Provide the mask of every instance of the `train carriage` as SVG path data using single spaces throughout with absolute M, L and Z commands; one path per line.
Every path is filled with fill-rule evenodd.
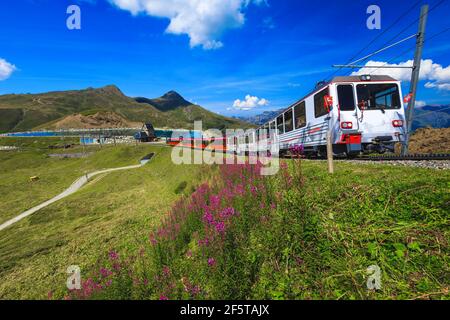
M 364 152 L 368 153 L 373 152 L 383 153 L 387 151 L 393 151 L 395 144 L 404 142 L 406 133 L 405 116 L 400 82 L 388 76 L 366 76 L 357 76 L 336 77 L 329 82 L 320 83 L 312 92 L 257 129 L 235 137 L 228 137 L 228 143 L 234 146 L 230 150 L 240 154 L 252 151 L 265 151 L 276 143 L 281 154 L 288 152 L 294 146 L 302 145 L 306 154 L 322 155 L 326 154 L 327 133 L 330 129 L 334 155 L 352 156 Z M 268 143 L 259 143 L 263 141 Z

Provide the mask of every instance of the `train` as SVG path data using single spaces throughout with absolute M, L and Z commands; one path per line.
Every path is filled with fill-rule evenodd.
M 406 125 L 401 86 L 401 82 L 389 76 L 377 75 L 363 75 L 361 76 L 338 76 L 327 82 L 318 83 L 314 89 L 304 97 L 288 107 L 275 117 L 260 127 L 250 132 L 227 137 L 228 151 L 240 154 L 256 151 L 276 150 L 282 155 L 289 153 L 295 146 L 300 146 L 303 153 L 308 156 L 325 156 L 327 152 L 327 133 L 331 135 L 331 139 L 333 154 L 337 156 L 353 157 L 362 153 L 380 153 L 393 152 L 396 144 L 406 142 Z
M 265 152 L 282 156 L 291 153 L 293 149 L 300 150 L 306 156 L 326 156 L 328 136 L 331 140 L 333 155 L 351 158 L 361 154 L 394 152 L 396 144 L 403 144 L 406 139 L 406 126 L 404 105 L 401 86 L 401 82 L 387 75 L 364 75 L 360 76 L 338 76 L 327 82 L 321 82 L 308 94 L 281 112 L 274 118 L 257 128 L 226 135 L 223 139 L 201 139 L 201 143 L 193 139 L 172 139 L 167 142 L 173 146 L 181 146 L 244 155 L 254 152 Z

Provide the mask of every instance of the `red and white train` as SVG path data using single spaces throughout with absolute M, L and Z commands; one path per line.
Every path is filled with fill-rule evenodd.
M 404 143 L 406 131 L 405 115 L 400 82 L 388 76 L 366 76 L 354 76 L 336 77 L 330 81 L 318 84 L 314 90 L 282 112 L 278 116 L 257 129 L 227 137 L 227 151 L 239 154 L 255 151 L 277 150 L 283 155 L 295 146 L 301 146 L 305 154 L 322 156 L 326 154 L 327 133 L 330 129 L 334 155 L 351 156 L 364 153 L 393 151 L 396 143 Z

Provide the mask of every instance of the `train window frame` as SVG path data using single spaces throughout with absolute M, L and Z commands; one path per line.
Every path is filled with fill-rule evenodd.
M 355 111 L 356 107 L 356 102 L 357 100 L 355 94 L 355 89 L 353 84 L 339 84 L 336 86 L 336 90 L 339 106 L 340 111 Z M 353 108 L 351 108 L 343 107 L 342 101 L 341 100 L 341 96 L 339 90 L 342 87 L 350 87 L 353 101 Z
M 274 120 L 270 122 L 269 124 L 269 128 L 275 135 L 275 133 L 277 129 L 276 120 Z
M 278 131 L 278 134 L 283 134 L 285 133 L 284 122 L 284 114 L 279 115 L 276 119 L 276 127 Z M 279 123 L 279 119 L 281 118 L 281 124 Z M 280 126 L 282 127 L 282 130 L 280 130 Z
M 285 112 L 283 113 L 284 123 L 284 132 L 286 133 L 290 132 L 294 130 L 294 118 L 293 109 L 291 108 Z M 291 117 L 290 121 L 290 125 L 288 127 L 288 123 L 286 119 L 286 115 Z
M 264 135 L 263 134 L 264 138 L 265 139 L 266 139 L 270 137 L 270 124 L 268 123 L 264 125 L 263 129 Z
M 295 129 L 298 129 L 306 127 L 307 123 L 306 114 L 306 101 L 302 101 L 293 108 L 294 115 Z M 297 116 L 297 112 L 299 108 L 303 108 L 304 123 L 301 123 L 299 126 L 297 119 L 301 118 Z
M 330 112 L 325 108 L 324 103 L 324 97 L 330 94 L 330 90 L 329 87 L 325 88 L 314 95 L 314 108 L 315 118 L 319 118 L 328 114 Z
M 356 87 L 356 92 L 358 104 L 358 107 L 361 108 L 360 101 L 367 101 L 372 102 L 372 97 L 368 100 L 364 100 L 360 99 L 362 94 L 360 90 L 361 87 L 376 86 L 391 86 L 392 89 L 396 89 L 391 93 L 387 93 L 382 96 L 375 96 L 380 93 L 386 92 L 390 89 L 386 89 L 378 92 L 374 94 L 373 101 L 376 107 L 370 107 L 365 104 L 364 111 L 391 110 L 397 110 L 401 109 L 402 103 L 401 105 L 400 89 L 398 83 L 365 83 L 363 84 L 358 84 Z M 396 107 L 386 107 L 386 105 L 382 108 L 377 105 L 376 100 L 382 97 L 385 97 L 385 101 L 387 104 L 387 97 L 389 94 L 391 105 L 395 104 L 393 97 L 396 93 L 396 102 L 398 103 Z

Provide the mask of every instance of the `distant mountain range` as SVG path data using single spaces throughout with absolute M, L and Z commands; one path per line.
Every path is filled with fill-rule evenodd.
M 420 128 L 430 127 L 433 128 L 446 128 L 450 127 L 450 104 L 445 105 L 435 105 L 425 106 L 420 108 L 416 108 L 414 116 L 413 126 L 413 130 Z M 281 113 L 285 109 L 281 109 L 274 111 L 266 111 L 261 114 L 253 116 L 243 117 L 237 117 L 236 119 L 254 124 L 259 126 L 273 119 Z
M 425 106 L 420 108 L 416 108 L 414 115 L 413 130 L 420 128 L 430 127 L 433 128 L 446 128 L 450 127 L 450 104 L 445 105 L 435 105 Z
M 250 123 L 256 125 L 262 125 L 278 116 L 285 109 L 278 109 L 280 110 L 270 111 L 266 111 L 261 114 L 250 116 L 245 117 L 243 116 L 235 117 L 235 120 L 236 119 Z
M 94 128 L 117 127 L 132 127 L 139 126 L 144 122 L 151 122 L 155 127 L 164 128 L 179 128 L 192 129 L 195 120 L 203 120 L 203 129 L 214 128 L 218 129 L 233 128 L 247 128 L 253 125 L 237 119 L 228 118 L 209 111 L 197 105 L 190 103 L 175 91 L 171 91 L 159 98 L 151 99 L 142 97 L 136 98 L 128 97 L 117 87 L 112 85 L 99 88 L 90 88 L 82 90 L 62 91 L 37 94 L 9 94 L 0 96 L 0 132 L 13 132 L 40 129 Z

